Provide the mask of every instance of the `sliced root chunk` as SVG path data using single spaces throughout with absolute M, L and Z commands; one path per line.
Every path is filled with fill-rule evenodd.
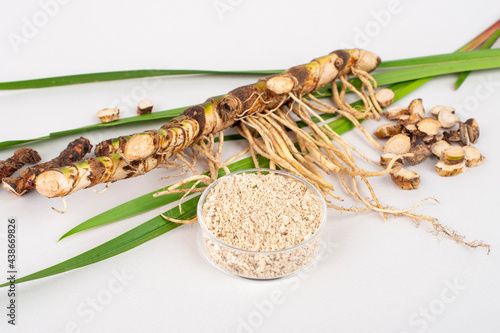
M 465 161 L 460 162 L 462 163 L 450 165 L 445 163 L 444 161 L 440 161 L 436 164 L 435 168 L 439 175 L 443 177 L 448 177 L 456 175 L 460 173 L 464 170 L 465 166 Z
M 375 93 L 375 97 L 381 107 L 386 107 L 393 103 L 395 95 L 393 91 L 391 89 L 385 88 L 380 90 Z
M 443 152 L 451 146 L 447 141 L 442 140 L 432 144 L 431 148 L 431 152 L 440 159 L 443 154 Z
M 411 165 L 416 165 L 421 163 L 425 160 L 430 156 L 430 151 L 426 146 L 422 145 L 418 145 L 410 149 L 410 153 L 414 155 L 406 157 L 406 161 Z
M 148 99 L 144 99 L 140 101 L 137 108 L 137 114 L 139 115 L 148 114 L 152 113 L 153 105 L 154 107 L 153 101 L 152 101 Z
M 479 137 L 479 127 L 477 121 L 473 118 L 466 120 L 466 122 L 464 123 L 466 126 L 469 139 L 469 142 L 473 144 L 476 143 Z
M 458 123 L 460 123 L 460 119 L 458 116 L 448 109 L 444 109 L 439 112 L 439 113 L 437 118 L 443 128 L 450 128 L 457 124 Z
M 405 169 L 401 168 L 399 171 L 395 172 L 391 172 L 391 177 L 394 182 L 401 188 L 405 190 L 408 190 L 417 189 L 420 182 L 420 177 L 418 173 Z
M 385 117 L 390 120 L 399 120 L 401 116 L 408 115 L 409 115 L 409 113 L 408 108 L 404 108 L 400 106 L 392 106 L 394 107 L 387 108 L 385 111 Z
M 443 151 L 443 160 L 445 164 L 451 165 L 458 164 L 463 162 L 465 157 L 465 152 L 463 148 L 458 146 L 453 146 L 448 148 Z
M 379 126 L 375 131 L 374 134 L 377 138 L 381 139 L 393 136 L 394 135 L 401 133 L 403 126 L 400 124 L 395 123 L 397 124 L 387 124 Z
M 384 146 L 384 153 L 404 154 L 409 152 L 411 147 L 411 141 L 409 137 L 403 134 L 397 134 L 389 139 Z
M 411 101 L 409 107 L 408 107 L 410 115 L 417 114 L 423 118 L 425 115 L 425 111 L 423 106 L 422 99 L 415 99 Z
M 455 130 L 451 130 L 445 131 L 443 133 L 444 140 L 448 141 L 449 142 L 462 142 L 463 140 L 467 141 L 468 137 L 464 137 L 460 135 L 460 131 L 456 129 Z
M 483 157 L 480 152 L 476 147 L 472 146 L 465 146 L 463 148 L 465 152 L 465 158 L 466 166 L 469 167 L 473 167 L 481 164 L 484 159 L 484 155 Z
M 440 132 L 439 131 L 441 124 L 438 120 L 431 118 L 424 118 L 417 123 L 416 122 L 416 126 L 419 132 L 424 133 L 422 134 L 429 136 L 433 136 Z
M 427 145 L 431 145 L 439 141 L 444 139 L 444 135 L 443 132 L 440 132 L 433 136 L 425 136 L 421 137 L 422 142 Z
M 411 125 L 415 125 L 424 118 L 419 114 L 412 114 L 407 118 L 402 118 L 403 124 L 403 125 L 407 126 Z
M 389 164 L 397 155 L 393 153 L 385 153 L 380 156 L 380 162 L 381 166 L 386 167 L 389 165 Z M 404 160 L 401 156 L 401 158 L 398 158 L 393 165 L 393 168 L 400 167 L 404 165 Z
M 118 108 L 116 107 L 114 108 L 109 108 L 101 110 L 97 112 L 97 117 L 102 121 L 100 122 L 105 123 L 110 122 L 119 118 L 119 114 L 120 112 Z
M 438 106 L 433 107 L 430 111 L 431 114 L 437 118 L 438 118 L 440 112 L 444 110 L 453 113 L 455 112 L 455 109 L 452 107 L 440 105 L 436 105 Z

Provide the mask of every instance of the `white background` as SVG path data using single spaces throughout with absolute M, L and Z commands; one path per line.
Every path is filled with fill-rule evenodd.
M 454 75 L 434 79 L 396 104 L 407 105 L 412 98 L 422 98 L 427 109 L 439 104 L 455 106 L 462 119 L 476 117 L 482 130 L 477 146 L 487 158 L 481 166 L 451 178 L 439 178 L 430 159 L 415 169 L 423 179 L 417 191 L 401 191 L 386 177 L 371 181 L 382 202 L 397 208 L 406 208 L 427 197 L 436 197 L 440 204 L 427 200 L 416 212 L 433 216 L 471 239 L 482 239 L 492 245 L 491 255 L 436 237 L 427 223 L 415 228 L 410 219 L 390 217 L 387 221 L 375 212 L 352 214 L 331 210 L 325 232 L 329 244 L 322 260 L 303 276 L 267 282 L 250 281 L 226 275 L 207 262 L 196 246 L 197 225 L 182 226 L 117 257 L 54 277 L 18 285 L 17 326 L 7 325 L 7 289 L 0 289 L 0 332 L 445 332 L 500 332 L 499 204 L 500 200 L 498 164 L 500 70 L 473 73 L 458 91 L 453 90 Z M 226 0 L 172 1 L 57 1 L 41 1 L 5 2 L 0 3 L 0 81 L 5 81 L 104 71 L 157 68 L 239 70 L 287 68 L 338 49 L 354 46 L 371 50 L 386 60 L 453 52 L 497 20 L 500 13 L 499 1 L 261 1 Z M 256 81 L 256 76 L 193 76 L 163 78 L 147 81 L 141 79 L 32 90 L 0 92 L 0 141 L 44 136 L 51 132 L 97 123 L 96 111 L 119 104 L 122 117 L 134 116 L 136 103 L 145 95 L 155 101 L 157 111 L 203 102 L 207 98 Z M 50 209 L 63 207 L 60 199 L 48 199 L 34 192 L 20 198 L 0 191 L 0 271 L 6 272 L 7 217 L 18 218 L 19 277 L 30 274 L 83 252 L 117 236 L 156 215 L 155 211 L 76 235 L 57 243 L 60 236 L 86 219 L 126 201 L 169 184 L 160 178 L 175 172 L 162 169 L 131 180 L 115 183 L 103 196 L 86 189 L 67 198 L 69 209 L 63 216 Z M 161 122 L 144 125 L 84 133 L 94 144 L 106 138 L 161 126 Z M 30 145 L 47 160 L 56 156 L 76 135 Z M 354 130 L 343 137 L 373 158 L 378 155 Z M 244 142 L 232 142 L 225 150 L 227 158 L 245 146 Z M 0 160 L 9 157 L 15 148 L 0 151 Z M 371 131 L 380 124 L 371 120 L 365 124 Z M 339 195 L 347 196 L 332 176 Z M 26 38 L 19 45 L 11 40 L 15 38 Z M 89 304 L 97 299 L 96 309 Z

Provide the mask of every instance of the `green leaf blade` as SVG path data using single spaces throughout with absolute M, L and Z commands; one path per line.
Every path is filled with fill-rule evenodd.
M 198 70 L 153 69 L 149 70 L 139 70 L 121 71 L 81 74 L 63 76 L 28 80 L 5 82 L 0 83 L 0 90 L 8 90 L 31 89 L 53 87 L 89 83 L 103 82 L 151 77 L 156 77 L 178 75 L 198 75 L 202 74 L 223 75 L 267 75 L 281 72 L 281 70 L 265 70 L 243 71 L 227 71 L 205 70 Z

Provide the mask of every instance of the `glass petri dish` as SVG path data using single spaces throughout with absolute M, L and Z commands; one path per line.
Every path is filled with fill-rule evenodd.
M 204 255 L 217 267 L 228 273 L 245 278 L 263 280 L 282 278 L 298 272 L 306 268 L 314 262 L 319 257 L 321 246 L 321 234 L 326 222 L 326 202 L 318 190 L 310 183 L 302 178 L 285 171 L 266 169 L 248 169 L 235 172 L 220 178 L 213 183 L 203 192 L 198 203 L 197 210 L 199 229 L 198 241 Z M 295 246 L 275 251 L 251 251 L 238 248 L 228 244 L 215 236 L 206 226 L 203 214 L 203 207 L 210 192 L 223 178 L 242 174 L 254 173 L 267 174 L 271 173 L 283 177 L 289 177 L 309 188 L 319 198 L 320 210 L 320 222 L 317 228 L 310 237 Z

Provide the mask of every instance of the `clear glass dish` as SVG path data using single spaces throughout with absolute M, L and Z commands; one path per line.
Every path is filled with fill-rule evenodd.
M 326 223 L 326 202 L 317 189 L 306 180 L 284 171 L 267 169 L 248 169 L 235 172 L 220 178 L 209 186 L 203 193 L 198 203 L 197 210 L 198 220 L 200 227 L 199 236 L 199 244 L 203 253 L 214 265 L 226 272 L 245 278 L 263 280 L 281 278 L 297 272 L 306 268 L 319 257 L 321 245 L 321 233 Z M 319 226 L 309 238 L 299 244 L 292 247 L 276 251 L 250 251 L 237 248 L 224 242 L 211 233 L 205 224 L 203 217 L 203 206 L 212 188 L 223 178 L 245 173 L 260 173 L 273 173 L 285 177 L 290 177 L 311 189 L 319 199 L 321 212 Z

